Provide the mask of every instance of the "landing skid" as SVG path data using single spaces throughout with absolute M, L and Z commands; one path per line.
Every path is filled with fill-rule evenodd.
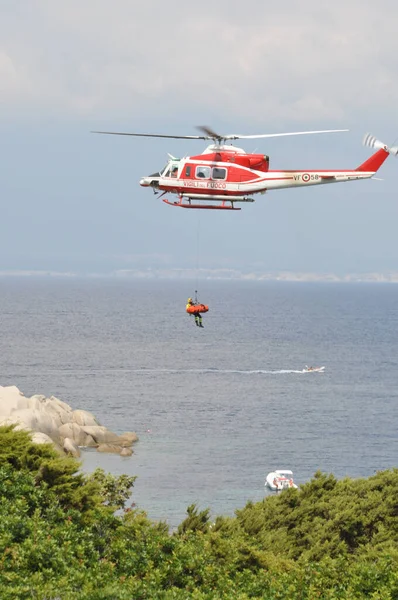
M 191 209 L 201 209 L 224 210 L 241 210 L 241 208 L 234 207 L 233 205 L 228 205 L 224 203 L 219 205 L 199 204 L 193 204 L 190 202 L 183 202 L 182 200 L 178 201 L 171 202 L 167 199 L 163 199 L 163 202 L 171 206 L 173 206 Z

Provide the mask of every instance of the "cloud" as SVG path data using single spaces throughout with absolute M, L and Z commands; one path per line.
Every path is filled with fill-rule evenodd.
M 0 88 L 2 104 L 11 112 L 41 112 L 103 119 L 117 117 L 177 116 L 180 111 L 193 114 L 211 112 L 247 122 L 266 123 L 284 120 L 310 122 L 342 122 L 368 111 L 378 111 L 384 116 L 393 115 L 398 98 L 398 56 L 395 50 L 398 19 L 398 4 L 389 0 L 380 0 L 377 7 L 355 0 L 320 3 L 316 0 L 287 0 L 282 3 L 254 0 L 249 4 L 204 0 L 198 5 L 172 0 L 166 3 L 159 0 L 139 3 L 128 0 L 72 0 L 65 2 L 50 0 L 12 0 L 4 3 L 0 9 Z
M 8 55 L 4 52 L 0 52 L 0 97 L 4 98 L 7 95 L 12 95 L 18 87 L 17 82 L 17 73 L 14 65 L 12 61 Z

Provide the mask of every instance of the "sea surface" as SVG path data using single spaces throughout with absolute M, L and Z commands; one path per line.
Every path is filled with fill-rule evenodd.
M 193 282 L 101 279 L 0 278 L 0 385 L 16 385 L 27 395 L 53 395 L 78 408 L 93 412 L 100 422 L 116 432 L 136 431 L 140 438 L 130 458 L 84 451 L 82 468 L 89 472 L 98 466 L 115 474 L 125 473 L 138 476 L 133 493 L 134 502 L 155 520 L 166 520 L 172 529 L 184 518 L 187 506 L 195 502 L 200 509 L 210 507 L 212 515 L 232 514 L 249 500 L 258 501 L 269 493 L 263 486 L 267 473 L 277 468 L 293 469 L 296 484 L 307 482 L 318 469 L 340 477 L 367 477 L 380 470 L 398 467 L 398 286 L 389 284 L 331 284 L 199 281 L 199 300 L 211 306 L 204 318 L 204 329 L 199 329 L 185 312 L 186 297 L 194 295 Z M 325 366 L 325 373 L 302 373 L 305 365 Z

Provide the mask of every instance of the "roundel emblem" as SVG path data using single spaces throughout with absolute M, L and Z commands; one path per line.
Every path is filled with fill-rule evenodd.
M 304 173 L 302 176 L 303 183 L 304 182 L 308 182 L 310 179 L 310 175 L 308 173 Z

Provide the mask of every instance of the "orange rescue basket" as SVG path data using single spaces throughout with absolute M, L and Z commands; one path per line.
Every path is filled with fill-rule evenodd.
M 209 309 L 207 305 L 201 304 L 196 304 L 198 305 L 187 306 L 186 311 L 187 313 L 192 314 L 198 314 L 208 312 Z

